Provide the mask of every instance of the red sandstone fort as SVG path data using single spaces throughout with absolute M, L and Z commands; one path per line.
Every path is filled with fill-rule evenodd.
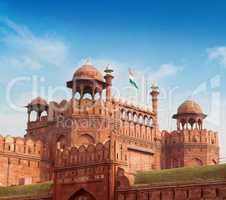
M 184 186 L 176 186 L 182 188 L 177 194 L 174 188 L 173 198 L 169 198 L 173 189 L 166 188 L 154 191 L 151 187 L 132 188 L 133 176 L 137 171 L 147 171 L 192 166 L 215 165 L 219 163 L 219 156 L 218 133 L 204 128 L 204 121 L 206 116 L 199 104 L 193 101 L 187 100 L 178 107 L 177 112 L 173 117 L 178 128 L 171 132 L 160 130 L 158 122 L 158 100 L 159 90 L 157 86 L 152 86 L 150 93 L 151 98 L 150 107 L 146 110 L 124 101 L 112 99 L 113 70 L 106 69 L 104 75 L 91 64 L 87 63 L 76 70 L 71 80 L 66 83 L 67 87 L 71 89 L 72 98 L 58 102 L 48 102 L 40 97 L 33 100 L 26 106 L 28 115 L 26 134 L 24 138 L 14 137 L 0 137 L 0 185 L 5 186 L 36 183 L 48 181 L 54 181 L 53 200 L 117 200 L 179 199 L 203 199 L 201 198 L 187 198 L 197 192 L 197 188 L 192 191 Z M 36 119 L 31 119 L 32 112 L 36 113 Z M 199 189 L 201 195 L 205 188 Z M 90 94 L 91 98 L 86 98 L 86 94 Z M 221 187 L 215 186 L 219 192 Z

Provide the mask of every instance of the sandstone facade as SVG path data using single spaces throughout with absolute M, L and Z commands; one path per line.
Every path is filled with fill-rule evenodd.
M 140 189 L 127 188 L 128 191 L 116 190 L 123 185 L 132 183 L 133 175 L 136 171 L 155 170 L 187 166 L 213 165 L 219 163 L 219 155 L 218 136 L 216 132 L 204 129 L 204 120 L 206 116 L 199 105 L 192 101 L 185 101 L 178 109 L 177 114 L 173 116 L 177 121 L 177 130 L 170 132 L 160 130 L 158 122 L 158 98 L 159 92 L 158 87 L 153 86 L 150 92 L 151 98 L 150 107 L 146 109 L 133 105 L 125 101 L 113 99 L 111 90 L 113 77 L 112 70 L 106 68 L 104 77 L 93 65 L 87 63 L 80 67 L 74 74 L 72 80 L 67 82 L 67 86 L 72 92 L 72 99 L 59 102 L 48 102 L 39 97 L 27 105 L 28 118 L 27 127 L 27 132 L 24 139 L 8 137 L 4 138 L 0 137 L 0 160 L 1 164 L 0 181 L 2 185 L 11 185 L 41 182 L 48 180 L 54 180 L 54 200 L 87 200 L 96 199 L 100 200 L 127 199 L 185 199 L 190 198 L 191 188 L 168 189 L 159 191 Z M 207 194 L 217 197 L 216 191 L 210 189 Z M 32 119 L 32 113 L 36 113 L 36 118 Z

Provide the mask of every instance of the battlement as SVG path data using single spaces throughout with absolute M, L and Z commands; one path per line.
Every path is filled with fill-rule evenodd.
M 96 100 L 86 99 L 78 100 L 74 99 L 69 101 L 64 100 L 59 103 L 55 102 L 50 102 L 49 107 L 49 114 L 48 118 L 53 120 L 57 118 L 58 116 L 62 116 L 66 117 L 74 115 L 97 115 L 106 117 L 116 118 L 116 113 L 117 109 L 111 104 L 111 105 L 108 104 L 104 101 L 100 100 Z
M 58 103 L 54 101 L 50 102 L 49 105 L 50 109 L 49 110 L 49 114 L 53 117 L 59 115 L 68 115 L 75 114 L 73 115 L 80 114 L 78 115 L 85 114 L 104 115 L 108 115 L 111 113 L 115 112 L 120 111 L 123 109 L 129 111 L 138 116 L 142 115 L 143 117 L 152 118 L 154 117 L 154 114 L 149 110 L 151 109 L 145 109 L 144 107 L 136 105 L 127 101 L 123 101 L 122 99 L 118 99 L 114 98 L 116 99 L 112 99 L 110 103 L 102 100 L 98 100 L 86 99 L 79 100 L 75 99 L 70 101 L 64 100 Z
M 36 156 L 38 157 L 46 155 L 47 153 L 43 144 L 40 140 L 36 141 L 29 139 L 25 139 L 20 137 L 16 137 L 6 136 L 4 137 L 0 135 L 0 153 L 10 153 L 27 155 L 32 156 Z
M 136 104 L 132 102 L 130 102 L 121 98 L 117 99 L 119 98 L 114 98 L 113 97 L 112 102 L 114 102 L 118 103 L 121 107 L 130 108 L 137 111 L 145 113 L 154 114 L 152 113 L 150 108 L 146 108 L 143 106 Z
M 19 137 L 4 136 L 0 135 L 0 169 L 2 173 L 0 177 L 0 185 L 8 186 L 11 185 L 26 184 L 37 183 L 37 182 L 50 180 L 50 166 L 48 154 L 48 150 L 42 142 L 38 140 L 37 141 L 27 138 L 27 139 Z
M 56 161 L 56 166 L 59 167 L 73 166 L 77 165 L 88 164 L 93 164 L 97 163 L 108 162 L 110 159 L 110 141 L 107 141 L 105 144 L 99 143 L 95 145 L 91 144 L 87 146 L 83 145 L 79 147 L 75 147 L 75 146 L 68 149 L 61 149 L 57 150 Z
M 162 140 L 163 144 L 168 144 L 187 143 L 198 143 L 205 144 L 214 145 L 218 146 L 218 133 L 211 130 L 204 129 L 200 130 L 195 128 L 196 129 L 188 130 L 179 130 L 170 132 L 164 131 L 162 131 Z

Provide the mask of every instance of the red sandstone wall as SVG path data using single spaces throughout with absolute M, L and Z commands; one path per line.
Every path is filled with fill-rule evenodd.
M 162 131 L 162 151 L 164 160 L 162 163 L 162 168 L 168 168 L 179 167 L 190 166 L 211 165 L 219 163 L 219 151 L 218 136 L 216 132 L 210 131 L 204 129 L 200 131 L 196 129 L 192 130 L 186 130 L 174 131 L 170 133 L 166 131 Z
M 50 166 L 47 161 L 42 160 L 46 158 L 43 152 L 43 147 L 40 141 L 35 142 L 31 140 L 26 140 L 22 138 L 14 138 L 9 136 L 5 137 L 0 136 L 0 185 L 7 186 L 13 185 L 24 184 L 36 183 L 50 180 Z
M 203 184 L 184 185 L 180 185 L 156 187 L 151 187 L 135 188 L 123 189 L 119 189 L 117 194 L 118 198 L 118 200 L 225 200 L 226 198 L 226 182 L 223 182 L 219 183 L 209 183 Z
M 76 197 L 72 195 L 79 195 L 78 193 L 84 190 L 94 197 L 99 200 L 113 200 L 111 196 L 113 195 L 114 185 L 114 168 L 112 165 L 110 158 L 110 142 L 106 142 L 104 145 L 100 143 L 96 145 L 90 144 L 87 148 L 84 146 L 80 146 L 77 150 L 74 146 L 70 150 L 58 151 L 55 171 L 54 190 L 54 200 L 68 200 Z M 78 198 L 83 198 L 81 197 L 75 196 Z
M 49 196 L 43 196 L 29 197 L 15 197 L 1 198 L 0 196 L 0 200 L 52 200 L 53 199 L 51 195 Z

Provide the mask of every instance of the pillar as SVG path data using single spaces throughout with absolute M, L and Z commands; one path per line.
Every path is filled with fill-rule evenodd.
M 31 112 L 31 111 L 26 112 L 28 113 L 28 124 L 30 122 Z
M 180 122 L 181 121 L 177 120 L 177 130 L 180 130 Z
M 104 76 L 106 84 L 106 101 L 110 101 L 112 97 L 112 80 L 114 77 L 112 74 L 113 70 L 108 67 L 107 67 L 104 72 L 107 74 Z
M 151 93 L 150 93 L 152 97 L 152 111 L 155 115 L 155 118 L 153 120 L 153 124 L 156 125 L 158 124 L 158 100 L 159 90 L 158 86 L 152 85 L 151 89 Z
M 42 111 L 38 111 L 37 114 L 37 121 L 40 121 L 41 117 Z
M 196 119 L 195 124 L 195 128 L 198 129 L 198 121 Z

